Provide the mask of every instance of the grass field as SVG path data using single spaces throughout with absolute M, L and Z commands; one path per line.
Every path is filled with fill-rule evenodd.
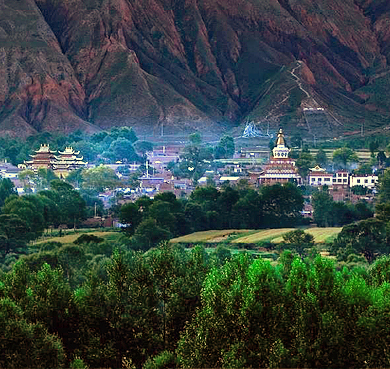
M 237 235 L 237 237 L 229 241 L 233 244 L 248 243 L 248 244 L 268 241 L 272 241 L 274 243 L 278 243 L 282 241 L 282 236 L 288 232 L 294 230 L 294 228 L 281 228 L 279 229 L 269 229 L 257 231 L 255 230 L 213 230 L 193 233 L 188 235 L 173 239 L 169 242 L 174 243 L 203 243 L 201 242 L 216 243 L 226 241 L 229 236 Z M 335 238 L 342 228 L 340 227 L 331 227 L 327 228 L 311 228 L 305 229 L 305 232 L 312 234 L 316 243 L 324 243 Z
M 262 241 L 270 241 L 277 237 L 281 237 L 284 234 L 290 231 L 294 230 L 294 228 L 282 228 L 278 229 L 270 229 L 262 230 L 260 231 L 247 236 L 241 237 L 238 238 L 232 241 L 232 243 L 256 243 Z
M 342 229 L 341 227 L 330 227 L 326 228 L 310 228 L 305 230 L 305 232 L 310 234 L 314 236 L 314 239 L 315 243 L 324 243 L 329 241 L 330 239 L 333 240 Z M 283 241 L 283 237 L 281 236 L 272 240 L 273 243 L 279 243 Z
M 84 233 L 82 232 L 78 232 L 80 233 L 74 233 L 62 236 L 62 237 L 57 236 L 57 237 L 48 238 L 42 239 L 39 240 L 34 242 L 33 245 L 37 245 L 48 242 L 59 242 L 64 244 L 73 242 Z M 102 237 L 114 234 L 116 234 L 119 232 L 104 232 L 98 231 L 94 232 L 89 232 L 85 234 L 97 236 L 98 237 Z
M 172 239 L 171 239 L 170 243 L 192 243 L 201 242 L 221 242 L 227 239 L 227 237 L 234 234 L 251 232 L 247 230 L 211 230 L 205 231 L 197 232 L 187 235 Z

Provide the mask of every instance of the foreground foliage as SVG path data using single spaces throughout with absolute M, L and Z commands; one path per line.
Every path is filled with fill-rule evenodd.
M 138 368 L 177 367 L 389 367 L 390 355 L 388 350 L 390 294 L 390 256 L 381 257 L 368 269 L 343 269 L 337 272 L 332 261 L 319 256 L 303 259 L 287 250 L 282 253 L 276 265 L 244 254 L 232 257 L 229 250 L 219 247 L 209 255 L 199 246 L 189 250 L 167 244 L 143 253 L 127 251 L 124 244 L 114 252 L 110 243 L 106 240 L 83 237 L 74 246 L 54 243 L 43 245 L 40 253 L 21 258 L 8 273 L 0 275 L 0 367 L 81 367 L 85 365 L 91 368 L 134 366 Z M 306 235 L 295 232 L 288 235 L 284 242 L 293 244 Z

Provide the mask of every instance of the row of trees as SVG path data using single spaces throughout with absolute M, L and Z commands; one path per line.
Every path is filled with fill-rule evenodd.
M 86 216 L 87 203 L 80 194 L 70 185 L 58 179 L 51 182 L 49 190 L 44 190 L 35 195 L 18 196 L 15 191 L 12 182 L 8 179 L 4 179 L 0 181 L 0 202 L 2 205 L 0 215 L 0 252 L 2 257 L 11 252 L 19 252 L 24 253 L 26 244 L 42 235 L 43 231 L 48 228 L 56 228 L 60 225 L 65 225 L 68 227 L 77 227 Z
M 0 367 L 76 367 L 80 368 L 119 367 L 155 368 L 234 367 L 388 367 L 390 360 L 387 344 L 390 324 L 388 314 L 389 305 L 390 257 L 379 258 L 368 270 L 362 269 L 336 271 L 332 261 L 319 257 L 300 259 L 287 250 L 282 254 L 277 265 L 261 260 L 254 260 L 247 254 L 231 257 L 229 251 L 220 249 L 209 256 L 200 246 L 187 252 L 181 248 L 165 244 L 144 254 L 129 252 L 115 252 L 111 258 L 97 255 L 80 263 L 84 250 L 98 251 L 101 243 L 91 242 L 82 246 L 59 246 L 57 254 L 76 255 L 74 250 L 79 249 L 78 258 L 60 259 L 60 269 L 46 264 L 38 266 L 31 255 L 16 263 L 10 273 L 0 275 Z M 71 286 L 64 270 L 68 270 L 69 259 L 78 264 L 77 269 L 84 268 L 85 274 L 80 284 Z
M 314 222 L 320 227 L 326 227 L 341 226 L 352 223 L 352 222 L 370 218 L 374 215 L 373 209 L 366 201 L 360 201 L 355 204 L 348 202 L 336 202 L 329 193 L 328 189 L 325 185 L 321 190 L 314 192 L 312 196 L 313 214 Z
M 141 155 L 152 146 L 149 142 L 139 141 L 133 129 L 128 127 L 115 128 L 108 131 L 102 131 L 91 136 L 86 135 L 80 131 L 76 131 L 68 135 L 57 134 L 46 132 L 31 136 L 24 140 L 4 137 L 0 138 L 0 159 L 6 159 L 16 165 L 30 158 L 30 154 L 42 144 L 50 143 L 50 147 L 55 150 L 62 149 L 67 146 L 72 146 L 75 150 L 79 150 L 86 161 L 93 162 L 101 162 L 123 160 L 131 162 L 139 160 L 139 154 Z

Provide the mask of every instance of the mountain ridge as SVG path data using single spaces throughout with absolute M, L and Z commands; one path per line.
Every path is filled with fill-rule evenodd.
M 70 132 L 78 128 L 91 133 L 114 126 L 130 125 L 140 132 L 159 136 L 162 128 L 168 133 L 233 129 L 247 120 L 269 122 L 272 127 L 282 126 L 289 130 L 300 129 L 306 134 L 327 137 L 356 130 L 363 124 L 373 129 L 389 125 L 389 109 L 387 85 L 389 81 L 390 31 L 386 25 L 390 20 L 390 7 L 384 0 L 334 0 L 330 1 L 298 0 L 186 0 L 180 1 L 158 0 L 0 0 L 0 133 L 23 137 L 42 131 Z M 304 109 L 309 107 L 325 109 L 322 127 L 316 127 Z

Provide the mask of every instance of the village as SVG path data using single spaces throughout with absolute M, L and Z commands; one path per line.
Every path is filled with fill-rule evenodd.
M 115 172 L 118 180 L 116 188 L 105 188 L 98 195 L 107 209 L 111 206 L 115 197 L 120 205 L 129 202 L 133 202 L 142 195 L 152 198 L 157 194 L 165 192 L 173 192 L 177 198 L 187 198 L 197 186 L 204 186 L 213 185 L 219 188 L 228 184 L 232 186 L 246 186 L 257 188 L 266 185 L 291 182 L 306 188 L 321 188 L 326 185 L 334 201 L 356 203 L 362 200 L 372 202 L 376 193 L 376 186 L 378 182 L 378 175 L 373 173 L 369 174 L 355 174 L 350 170 L 343 169 L 331 171 L 317 164 L 310 168 L 306 178 L 299 174 L 295 159 L 291 158 L 291 150 L 288 146 L 282 129 L 280 129 L 275 140 L 273 151 L 243 149 L 235 151 L 233 157 L 229 159 L 215 160 L 218 165 L 209 166 L 199 179 L 177 176 L 172 169 L 173 165 L 181 162 L 185 145 L 155 146 L 152 151 L 146 152 L 145 158 L 144 171 L 140 171 L 141 163 L 107 163 L 103 165 Z M 36 172 L 40 169 L 51 169 L 58 178 L 65 180 L 71 172 L 76 170 L 94 168 L 96 164 L 86 162 L 80 152 L 75 150 L 71 147 L 67 147 L 62 151 L 51 150 L 49 144 L 43 144 L 31 155 L 31 159 L 16 166 L 6 162 L 0 163 L 0 177 L 11 179 L 19 195 L 29 192 L 37 192 L 36 183 L 26 178 L 21 178 L 20 174 L 28 170 Z M 306 201 L 302 214 L 306 217 L 312 217 L 312 205 L 310 201 L 310 191 L 306 191 Z M 129 178 L 136 176 L 135 185 L 129 186 Z M 354 191 L 358 186 L 361 191 Z M 191 172 L 191 166 L 187 170 Z

